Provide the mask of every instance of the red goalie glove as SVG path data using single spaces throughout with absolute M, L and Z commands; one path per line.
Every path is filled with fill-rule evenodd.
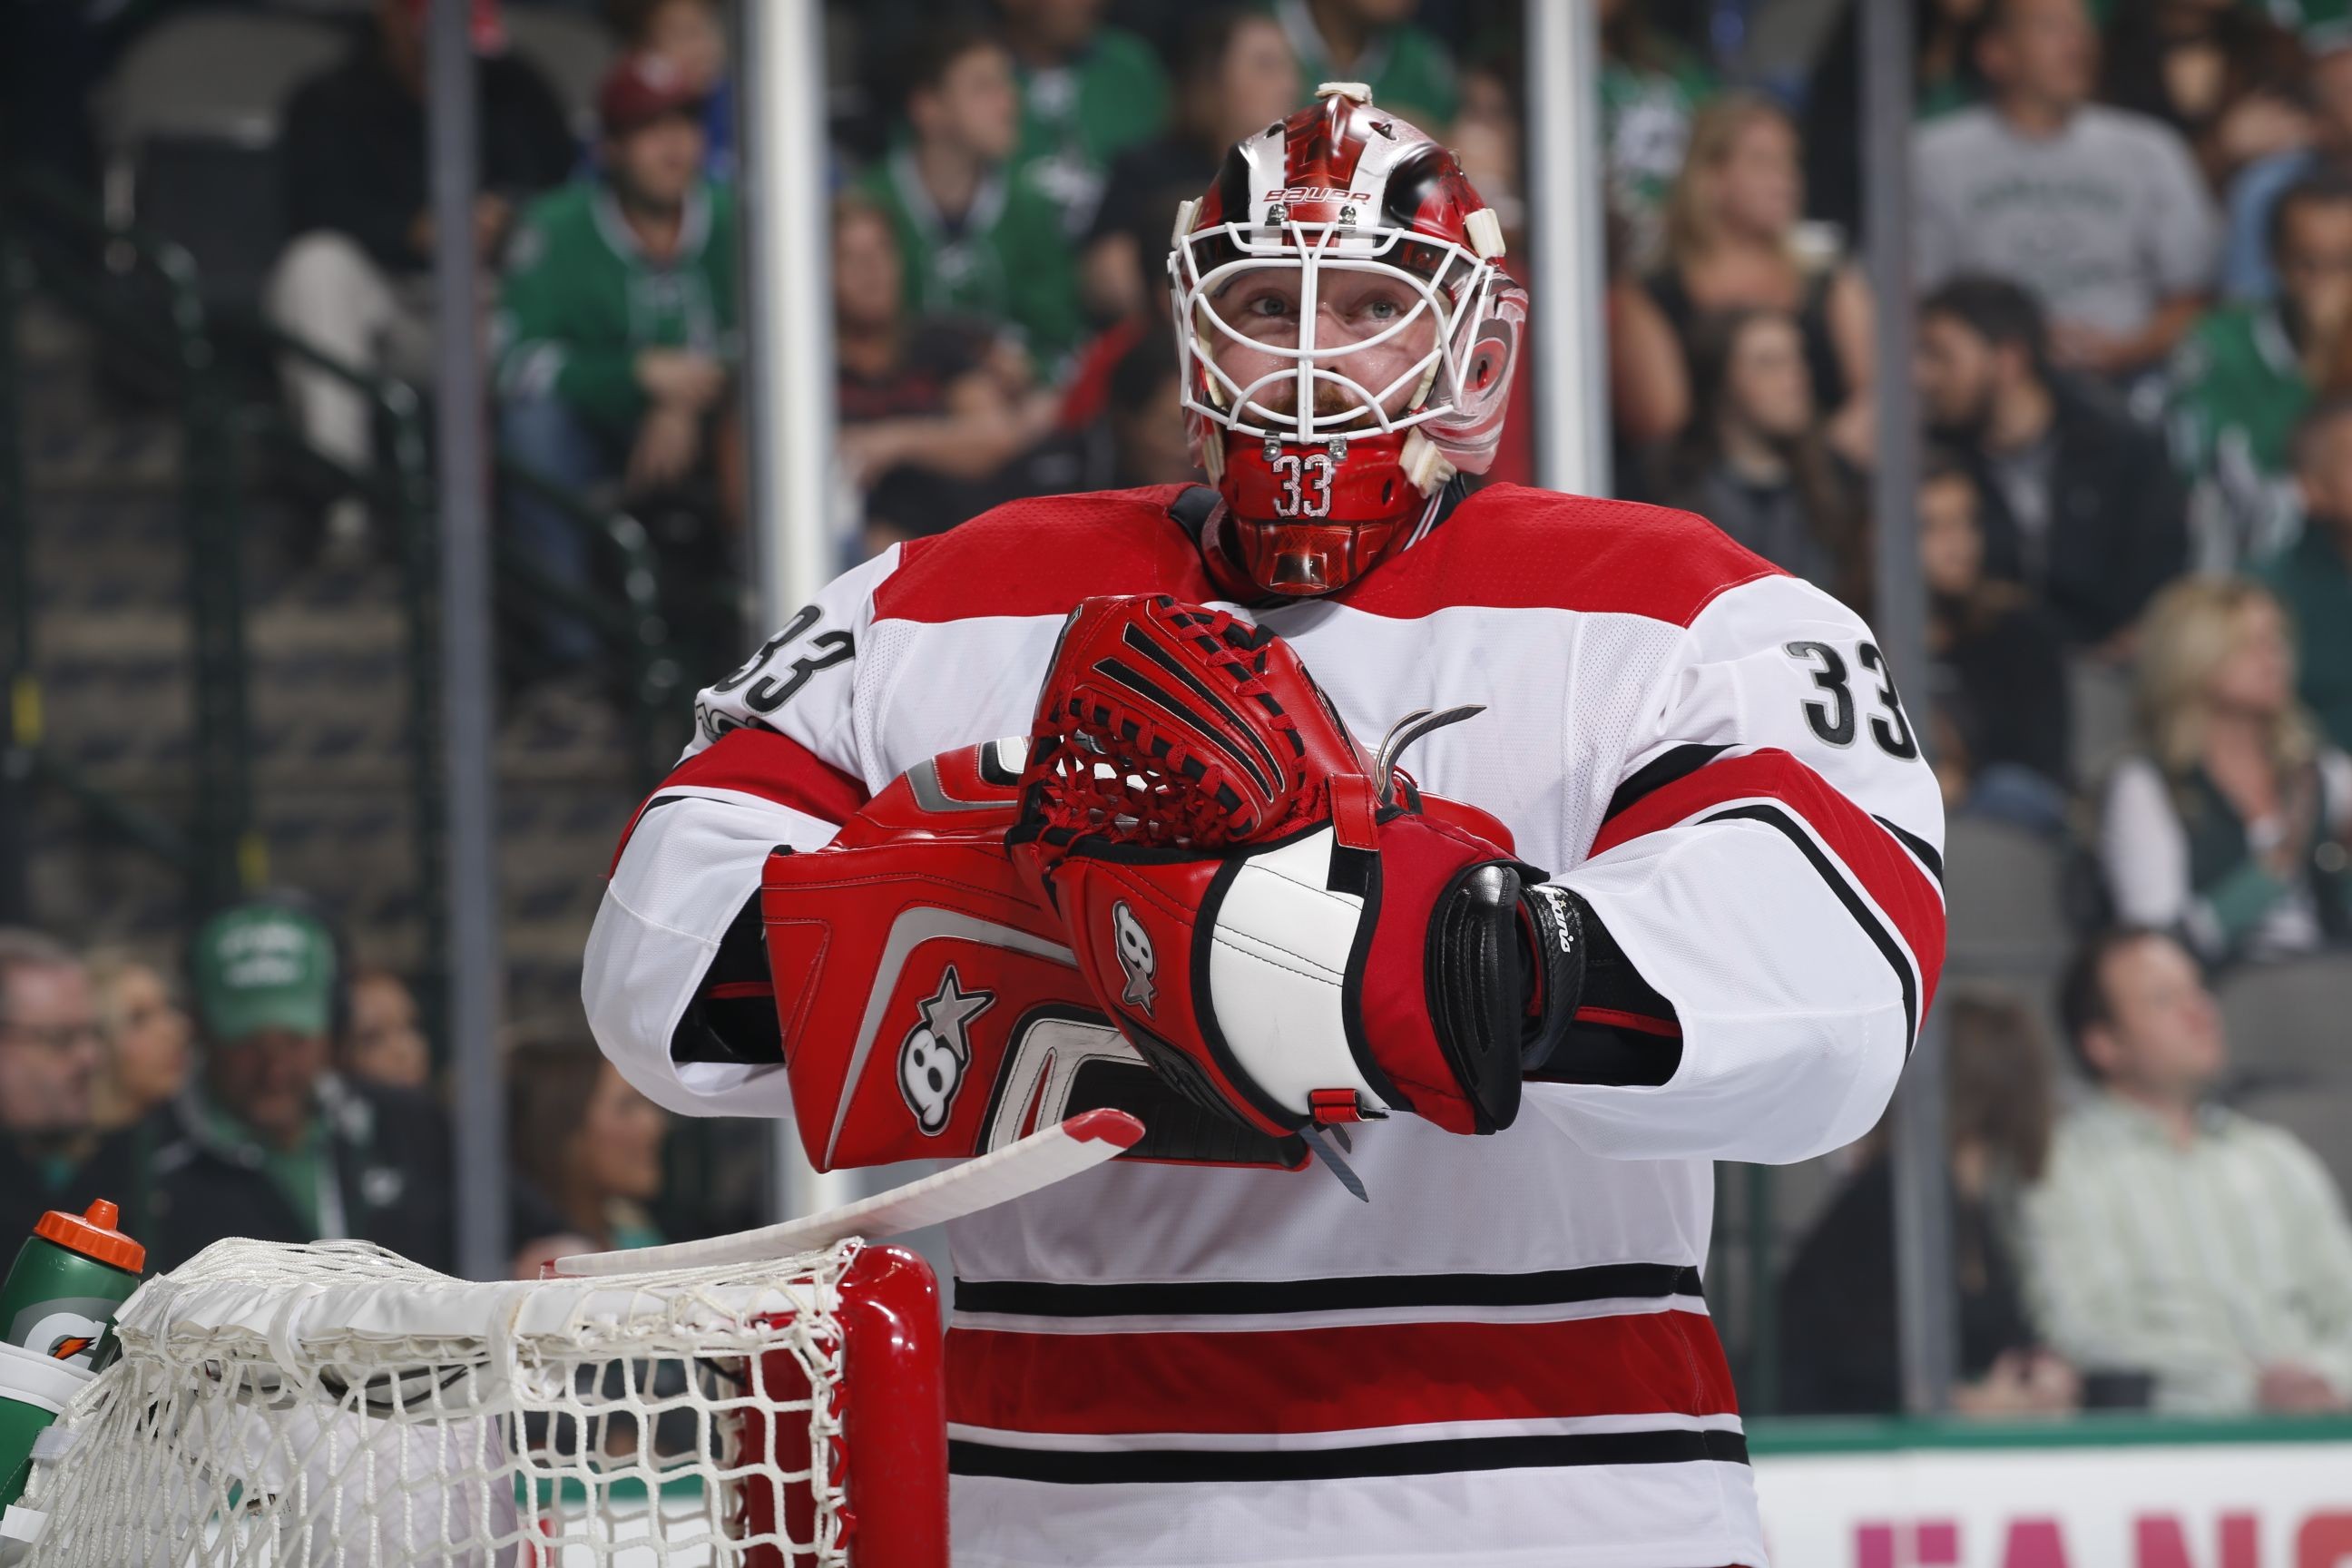
M 1229 615 L 1158 596 L 1087 600 L 1069 618 L 1043 691 L 1010 844 L 1054 901 L 1093 994 L 1165 1077 L 1204 1103 L 1225 1106 L 1267 1134 L 1408 1110 L 1457 1133 L 1486 1132 L 1509 1125 L 1519 1108 L 1521 1072 L 1546 1058 L 1571 1018 L 1581 977 L 1580 900 L 1510 856 L 1507 832 L 1475 808 L 1420 796 L 1391 763 L 1412 737 L 1467 713 L 1411 715 L 1375 758 L 1362 751 L 1287 644 Z
M 1004 847 L 1024 745 L 1018 739 L 951 752 L 910 769 L 856 813 L 823 850 L 772 855 L 762 879 L 761 911 L 797 1129 L 811 1161 L 819 1170 L 986 1152 L 1078 1111 L 1107 1107 L 1135 1112 L 1148 1128 L 1136 1157 L 1297 1167 L 1306 1157 L 1298 1140 L 1269 1141 L 1231 1118 L 1177 1098 L 1098 1010 L 1076 968 L 1059 921 L 1014 868 Z

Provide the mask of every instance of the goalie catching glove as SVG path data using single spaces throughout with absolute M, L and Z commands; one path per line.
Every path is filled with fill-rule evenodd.
M 1270 1136 L 1410 1111 L 1455 1133 L 1485 1133 L 1510 1125 L 1519 1107 L 1522 1072 L 1541 1066 L 1568 1028 L 1582 982 L 1582 901 L 1510 854 L 1507 830 L 1475 808 L 1422 795 L 1393 764 L 1412 738 L 1476 710 L 1408 716 L 1374 757 L 1365 752 L 1286 643 L 1231 616 L 1159 595 L 1086 600 L 1066 623 L 1041 697 L 1021 786 L 1021 816 L 1007 842 L 1060 915 L 1081 973 L 1104 1008 L 1168 1080 Z

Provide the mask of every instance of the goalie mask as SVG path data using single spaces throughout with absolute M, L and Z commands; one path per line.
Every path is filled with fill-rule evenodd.
M 1500 268 L 1502 231 L 1448 151 L 1409 123 L 1375 109 L 1360 84 L 1327 83 L 1313 105 L 1234 146 L 1207 195 L 1179 209 L 1170 264 L 1185 411 L 1192 453 L 1224 498 L 1202 541 L 1212 565 L 1236 594 L 1305 596 L 1338 592 L 1429 527 L 1447 480 L 1487 468 L 1499 441 L 1525 311 L 1525 293 Z

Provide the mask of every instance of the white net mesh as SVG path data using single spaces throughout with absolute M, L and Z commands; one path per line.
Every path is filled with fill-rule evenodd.
M 859 1244 L 769 1262 L 572 1280 L 483 1284 L 451 1279 L 361 1242 L 289 1246 L 231 1239 L 142 1288 L 121 1315 L 121 1357 L 84 1389 L 46 1441 L 23 1502 L 47 1516 L 30 1563 L 44 1568 L 180 1568 L 184 1565 L 560 1568 L 577 1563 L 796 1568 L 845 1563 L 840 1287 Z

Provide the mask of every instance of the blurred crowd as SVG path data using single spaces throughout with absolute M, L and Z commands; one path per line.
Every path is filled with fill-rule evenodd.
M 2078 946 L 2053 999 L 2063 1064 L 2043 1045 L 2042 1009 L 2011 987 L 1955 985 L 1943 1008 L 1963 1411 L 2004 1415 L 2119 1405 L 2195 1413 L 2342 1410 L 2352 1401 L 2352 1238 L 2338 1183 L 2310 1146 L 2224 1103 L 2234 1061 L 2213 982 L 2344 945 L 2352 785 L 2343 706 L 2352 549 L 2342 470 L 2352 305 L 2352 30 L 2340 8 L 2179 0 L 1917 0 L 1911 222 L 1916 390 L 1927 444 L 1908 518 L 1869 517 L 1874 300 L 1852 258 L 1858 229 L 1858 7 L 1831 29 L 1809 90 L 1794 101 L 1718 86 L 1619 5 L 1605 26 L 1612 68 L 1644 80 L 1647 113 L 1679 112 L 1679 157 L 1637 167 L 1612 115 L 1613 384 L 1621 489 L 1702 512 L 1754 550 L 1870 614 L 1875 530 L 1915 523 L 1928 595 L 1930 746 L 1956 830 L 1971 819 L 2045 840 L 2063 866 Z M 1780 1405 L 1795 1412 L 1895 1408 L 1892 1178 L 1874 1139 L 1780 1277 Z
M 184 952 L 167 958 L 117 951 L 80 952 L 41 931 L 0 926 L 0 1237 L 27 1236 L 42 1211 L 113 1200 L 155 1269 L 169 1269 L 226 1236 L 289 1242 L 347 1237 L 371 1240 L 433 1268 L 453 1268 L 455 1183 L 446 1109 L 416 1002 L 406 981 L 387 970 L 349 965 L 333 918 L 314 900 L 279 891 L 222 908 L 196 927 Z M 624 1082 L 585 1038 L 556 1034 L 506 1042 L 512 1161 L 509 1223 L 515 1278 L 534 1278 L 542 1260 L 572 1253 L 642 1247 L 666 1240 L 666 1222 L 698 1235 L 740 1226 L 746 1215 L 713 1216 L 707 1202 L 669 1205 L 668 1117 Z
M 1953 818 L 2032 838 L 2064 865 L 2076 953 L 2054 999 L 1958 985 L 1946 1005 L 1964 1411 L 2005 1415 L 2115 1405 L 2201 1412 L 2352 1408 L 2352 1234 L 2337 1184 L 2309 1146 L 2223 1103 L 2232 1060 L 2214 983 L 2352 942 L 2352 8 L 2336 0 L 1915 0 L 1914 297 L 1877 300 L 1857 260 L 1862 234 L 1859 3 L 1833 0 L 1811 72 L 1753 81 L 1722 53 L 1724 7 L 1601 0 L 1608 379 L 1616 492 L 1699 512 L 1760 555 L 1871 614 L 1876 531 L 1916 525 L 1929 594 L 1927 684 L 1911 692 Z M 1521 157 L 1518 5 L 1494 1 L 875 0 L 831 8 L 830 241 L 842 536 L 871 553 L 1027 493 L 1191 481 L 1161 268 L 1177 205 L 1208 186 L 1223 148 L 1340 79 L 1451 142 L 1521 257 L 1529 200 Z M 587 584 L 595 568 L 560 495 L 696 510 L 737 542 L 743 510 L 735 89 L 720 0 L 615 0 L 588 136 L 479 5 L 482 183 L 471 239 L 485 279 L 506 526 L 554 579 Z M 359 1233 L 445 1259 L 447 1183 L 412 1006 L 391 975 L 350 974 L 296 907 L 215 916 L 174 974 L 12 933 L 0 947 L 0 1116 L 26 1176 L 0 1189 L 64 1197 L 143 1160 L 166 1264 L 211 1234 Z M 354 19 L 348 57 L 291 95 L 280 131 L 287 240 L 265 290 L 271 319 L 337 357 L 422 382 L 431 375 L 433 224 L 425 192 L 422 0 L 377 0 Z M 649 1240 L 659 1211 L 661 1118 L 577 1047 L 514 1050 L 530 1252 Z M 1895 1409 L 1892 1181 L 1874 1139 L 1780 1278 L 1781 1405 L 1793 1412 Z M 1925 455 L 1908 516 L 1873 516 L 1874 333 L 1890 309 L 1913 312 Z M 285 392 L 311 444 L 358 468 L 373 460 L 365 414 L 346 385 L 289 360 Z M 558 673 L 593 665 L 588 627 L 551 600 L 522 656 Z M 322 549 L 366 552 L 375 521 L 349 496 L 320 517 Z M 1487 482 L 1531 482 L 1525 410 Z M 235 981 L 326 970 L 334 1002 L 279 1006 L 293 980 Z M 1824 671 L 1823 722 L 1853 724 L 1848 672 Z

